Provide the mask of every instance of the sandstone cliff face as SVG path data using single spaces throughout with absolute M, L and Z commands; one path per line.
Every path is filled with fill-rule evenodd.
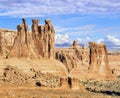
M 1 58 L 7 58 L 9 53 L 10 49 L 12 46 L 13 45 L 16 34 L 16 31 L 12 30 L 2 29 L 0 29 L 0 49 L 1 53 L 0 51 Z
M 98 44 L 94 42 L 90 42 L 89 45 L 90 43 L 90 60 L 89 64 L 90 64 L 89 68 L 90 72 L 92 72 L 99 75 L 109 79 L 109 78 L 113 78 L 114 74 L 113 72 L 112 74 L 112 71 L 109 65 L 108 59 L 108 55 L 107 51 L 106 46 L 105 44 Z
M 1 36 L 1 43 L 3 47 L 7 47 L 7 48 L 12 46 L 14 42 L 15 36 L 16 38 L 17 32 L 15 30 L 1 29 L 0 28 Z

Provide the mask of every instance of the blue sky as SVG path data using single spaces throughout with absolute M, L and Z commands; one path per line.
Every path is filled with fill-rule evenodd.
M 21 23 L 21 18 L 25 17 L 30 29 L 31 23 L 32 25 L 31 21 L 33 18 L 37 18 L 41 21 L 38 23 L 44 25 L 44 20 L 47 18 L 51 19 L 53 25 L 54 25 L 56 33 L 56 43 L 59 44 L 68 43 L 72 43 L 73 40 L 78 40 L 79 43 L 86 43 L 89 41 L 104 42 L 108 42 L 115 45 L 119 45 L 120 47 L 120 0 L 0 0 L 0 28 L 4 28 L 16 30 L 16 26 Z

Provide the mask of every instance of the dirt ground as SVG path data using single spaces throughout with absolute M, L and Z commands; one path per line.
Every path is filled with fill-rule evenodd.
M 47 88 L 31 87 L 13 87 L 3 86 L 5 87 L 0 87 L 1 91 L 0 89 L 0 96 L 1 96 L 0 98 L 111 98 L 111 96 L 97 93 L 90 92 L 88 91 L 84 91 L 84 92 L 80 90 L 76 90 L 76 91 L 68 89 L 58 88 L 53 89 Z
M 91 80 L 87 79 L 89 80 L 80 81 L 80 84 L 84 87 L 77 90 L 74 90 L 67 88 L 58 87 L 54 88 L 43 87 L 35 86 L 32 85 L 32 86 L 28 84 L 27 86 L 16 86 L 5 83 L 7 84 L 4 84 L 0 83 L 0 98 L 120 98 L 120 81 L 118 77 L 118 81 L 107 81 Z M 116 72 L 119 77 L 120 73 L 120 55 L 109 55 L 109 63 L 111 67 L 111 68 L 115 68 Z M 56 69 L 60 71 L 62 67 Z M 28 66 L 25 71 L 24 69 L 24 72 L 27 72 L 27 71 Z M 21 71 L 24 67 L 20 67 Z M 10 65 L 10 61 L 13 62 L 10 59 L 9 63 Z M 51 69 L 54 68 L 54 65 L 52 68 L 50 67 Z M 23 65 L 21 66 L 26 66 L 24 65 Z M 41 65 L 40 65 L 38 66 L 43 66 Z M 14 77 L 13 77 L 11 78 L 16 78 Z M 23 62 L 22 60 L 21 62 Z M 16 65 L 18 65 L 17 63 Z M 31 66 L 33 66 L 32 64 Z

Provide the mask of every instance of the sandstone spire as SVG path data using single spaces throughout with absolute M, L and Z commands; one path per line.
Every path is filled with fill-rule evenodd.
M 28 49 L 28 37 L 27 39 L 28 35 L 27 37 L 28 33 L 28 27 L 26 23 L 26 20 L 24 18 L 22 19 L 23 23 L 17 26 L 17 35 L 14 41 L 14 43 L 11 49 L 10 53 L 8 57 L 19 57 L 17 58 L 24 57 L 28 57 L 29 52 L 28 54 L 29 50 Z
M 94 42 L 91 42 L 89 43 L 90 47 L 90 60 L 89 64 L 90 64 L 89 68 L 90 72 L 92 72 L 99 75 L 105 77 L 110 78 L 114 75 L 112 75 L 112 71 L 109 65 L 108 60 L 108 55 L 106 47 L 106 45 L 101 43 L 102 44 L 98 44 Z
M 46 44 L 47 46 L 45 47 L 48 47 L 48 57 L 51 58 L 55 58 L 55 31 L 53 26 L 52 25 L 50 20 L 48 19 L 46 19 L 45 22 L 45 30 L 46 38 L 48 38 L 48 42 Z
M 54 35 L 55 37 L 55 31 L 53 26 L 52 25 L 50 20 L 48 19 L 45 20 L 45 25 L 43 26 L 39 26 L 38 23 L 39 21 L 37 19 L 33 19 L 32 22 L 33 22 L 32 27 L 32 40 L 33 38 L 37 51 L 38 49 L 38 54 L 42 56 L 44 58 L 55 58 L 55 40 Z

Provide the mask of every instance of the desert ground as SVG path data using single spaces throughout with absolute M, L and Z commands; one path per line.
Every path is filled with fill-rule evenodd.
M 50 88 L 52 87 L 46 87 L 38 85 L 36 85 L 36 81 L 38 81 L 40 80 L 30 79 L 31 80 L 26 82 L 24 79 L 22 82 L 19 74 L 15 76 L 11 70 L 9 74 L 13 76 L 9 76 L 6 78 L 9 78 L 13 81 L 11 81 L 8 79 L 9 82 L 6 81 L 5 83 L 2 82 L 6 80 L 3 80 L 2 75 L 2 70 L 3 72 L 5 67 L 6 69 L 6 65 L 15 65 L 13 68 L 17 66 L 18 66 L 19 71 L 17 70 L 16 72 L 20 72 L 29 74 L 31 76 L 33 75 L 34 77 L 34 73 L 30 72 L 29 73 L 29 69 L 34 68 L 36 71 L 42 69 L 43 71 L 42 73 L 44 73 L 44 70 L 52 73 L 58 73 L 59 75 L 55 74 L 58 76 L 66 76 L 67 72 L 60 62 L 56 61 L 47 60 L 48 63 L 45 64 L 51 63 L 53 64 L 46 67 L 45 66 L 44 60 L 39 61 L 35 60 L 29 61 L 31 60 L 24 60 L 12 59 L 8 60 L 3 60 L 0 62 L 1 64 L 5 63 L 4 64 L 0 69 L 1 71 L 0 90 L 1 88 L 0 92 L 1 98 L 119 98 L 120 96 L 120 80 L 119 76 L 117 81 L 106 80 L 92 79 L 80 79 L 79 82 L 80 86 L 79 89 L 76 90 L 65 87 L 56 87 Z M 118 76 L 120 75 L 120 71 L 117 69 L 120 69 L 120 55 L 109 55 L 109 63 L 112 68 L 115 68 L 116 71 Z M 18 82 L 15 82 L 16 76 L 17 76 L 18 80 L 16 80 Z M 56 62 L 59 67 L 54 67 L 56 66 Z M 44 67 L 40 65 L 44 64 Z M 22 84 L 17 84 L 17 83 L 21 83 Z M 54 71 L 58 70 L 57 71 L 57 72 Z M 57 82 L 52 82 L 55 83 Z M 82 74 L 81 75 L 82 77 Z M 23 83 L 24 82 L 26 83 Z

